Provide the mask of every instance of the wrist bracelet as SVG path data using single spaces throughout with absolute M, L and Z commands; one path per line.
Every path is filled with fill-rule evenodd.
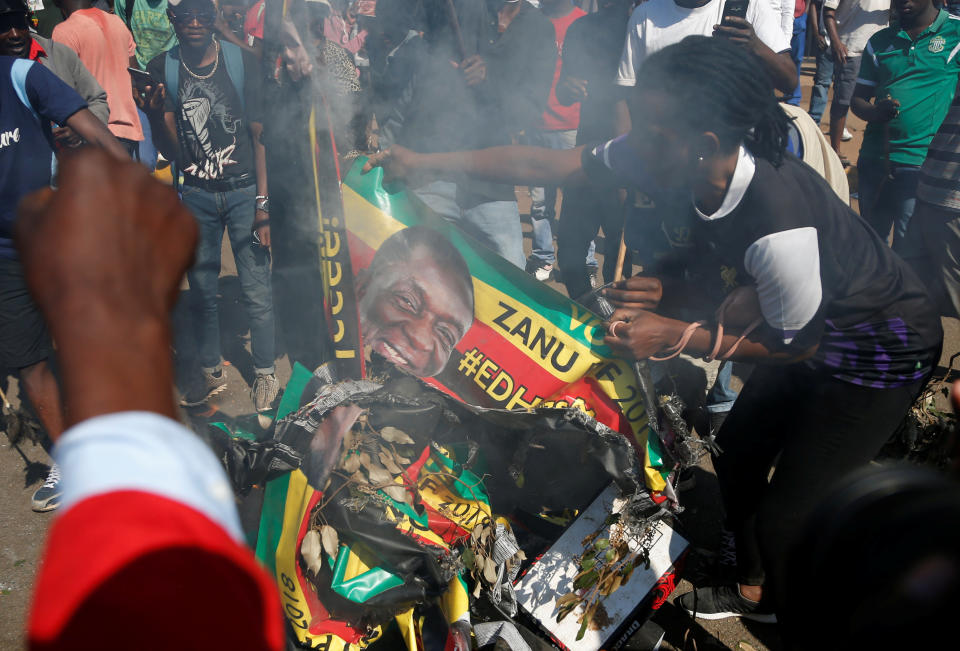
M 665 355 L 660 357 L 652 356 L 648 358 L 653 361 L 665 361 L 673 358 L 681 354 L 696 330 L 707 323 L 704 321 L 697 321 L 688 325 L 682 334 L 678 342 L 664 351 Z

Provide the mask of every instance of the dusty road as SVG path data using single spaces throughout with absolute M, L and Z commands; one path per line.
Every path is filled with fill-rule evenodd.
M 30 496 L 45 476 L 49 459 L 41 447 L 28 443 L 12 446 L 5 436 L 0 436 L 0 540 L 0 651 L 14 651 L 23 648 L 23 628 L 38 560 L 52 514 L 35 514 L 30 509 Z M 690 589 L 690 584 L 683 582 L 655 619 L 667 632 L 664 648 L 684 649 L 684 636 L 688 633 L 696 641 L 698 649 L 727 648 L 745 651 L 780 648 L 776 630 L 770 626 L 734 621 L 694 623 L 672 604 L 676 596 Z M 710 547 L 716 546 L 719 533 L 719 503 L 715 481 L 708 460 L 697 474 L 696 486 L 682 496 L 687 510 L 684 517 L 688 535 L 695 544 Z M 227 416 L 238 416 L 253 411 L 247 391 L 252 377 L 244 334 L 232 332 L 229 342 L 225 340 L 225 350 L 233 350 L 226 356 L 234 363 L 227 368 L 229 389 L 216 405 L 220 413 Z M 227 251 L 222 278 L 224 311 L 240 310 L 236 293 L 237 281 L 231 257 Z M 951 352 L 960 350 L 960 321 L 945 319 L 944 363 Z M 852 115 L 847 123 L 855 138 L 842 146 L 842 152 L 855 162 L 864 124 Z M 803 79 L 804 95 L 802 106 L 807 106 L 813 61 L 808 58 Z M 283 382 L 289 374 L 289 365 L 284 357 L 277 365 Z M 530 205 L 522 189 L 518 194 L 522 204 Z M 525 226 L 527 248 L 529 252 L 529 226 Z M 16 396 L 16 382 L 11 382 L 11 393 Z M 562 292 L 562 285 L 550 283 Z

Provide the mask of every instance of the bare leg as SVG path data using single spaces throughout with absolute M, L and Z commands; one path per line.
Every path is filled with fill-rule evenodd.
M 833 103 L 830 110 L 830 140 L 832 148 L 839 154 L 839 148 L 843 133 L 848 110 L 848 106 L 839 106 Z
M 751 585 L 739 584 L 740 593 L 745 598 L 757 602 L 761 601 L 763 593 L 763 585 Z
M 62 434 L 64 427 L 64 416 L 58 383 L 47 361 L 43 361 L 22 369 L 19 373 L 23 389 L 37 413 L 50 438 L 55 440 Z

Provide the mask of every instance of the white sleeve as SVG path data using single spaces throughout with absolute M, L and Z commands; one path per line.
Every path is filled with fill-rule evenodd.
M 753 27 L 757 37 L 775 53 L 779 53 L 791 50 L 790 37 L 786 36 L 781 26 L 780 15 L 773 9 L 768 0 L 761 0 L 749 3 L 747 19 Z M 792 33 L 792 24 L 790 32 Z
M 784 343 L 789 344 L 800 330 L 811 321 L 819 309 L 823 294 L 820 272 L 819 250 L 817 230 L 813 227 L 804 227 L 771 234 L 758 239 L 747 249 L 744 260 L 745 269 L 755 280 L 762 314 L 766 322 L 781 333 Z
M 792 42 L 795 5 L 795 0 L 782 0 L 779 8 L 780 22 L 781 29 L 788 40 Z
M 200 512 L 221 526 L 238 541 L 244 539 L 232 489 L 222 466 L 211 450 L 194 434 L 178 422 L 152 412 L 119 412 L 91 418 L 68 429 L 56 444 L 53 457 L 61 469 L 63 493 L 60 514 L 85 499 L 117 491 L 135 491 L 153 494 L 179 502 Z
M 641 32 L 643 20 L 641 6 L 640 4 L 634 11 L 628 24 L 627 35 L 625 40 L 615 84 L 620 86 L 631 87 L 636 86 L 636 73 L 645 58 L 645 49 Z

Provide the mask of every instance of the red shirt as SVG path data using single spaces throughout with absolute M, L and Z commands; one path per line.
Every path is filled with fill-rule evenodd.
M 30 46 L 30 50 L 28 56 L 29 59 L 34 61 L 41 62 L 40 59 L 43 57 L 47 57 L 47 54 L 43 48 L 36 40 L 31 38 Z
M 256 3 L 248 10 L 246 15 L 243 29 L 248 45 L 252 47 L 257 39 L 263 40 L 264 34 L 264 28 L 265 0 L 260 0 Z
M 32 651 L 76 649 L 159 651 L 194 649 L 229 649 L 233 651 L 281 651 L 284 647 L 284 632 L 277 587 L 247 548 L 233 540 L 223 527 L 193 508 L 162 496 L 134 491 L 114 491 L 83 500 L 58 517 L 51 528 L 35 587 L 28 625 L 28 648 Z
M 561 75 L 563 45 L 568 28 L 573 22 L 586 14 L 582 9 L 575 7 L 570 13 L 564 16 L 556 18 L 549 18 L 555 29 L 557 53 L 554 76 L 548 99 L 547 109 L 542 116 L 540 128 L 549 131 L 572 130 L 578 128 L 580 116 L 580 103 L 578 102 L 570 106 L 564 106 L 559 103 L 556 97 L 556 86 Z

